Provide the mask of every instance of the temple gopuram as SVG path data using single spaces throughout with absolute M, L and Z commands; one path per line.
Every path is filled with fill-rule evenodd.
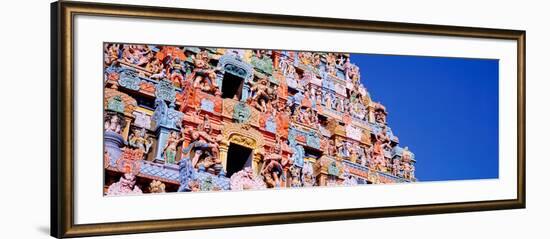
M 386 122 L 388 112 L 382 103 L 372 101 L 366 87 L 361 84 L 359 68 L 353 64 L 349 54 L 315 52 L 214 48 L 104 43 L 104 195 L 120 195 L 150 193 L 260 189 L 270 188 L 402 183 L 415 182 L 415 155 L 405 147 L 399 147 L 399 141 Z

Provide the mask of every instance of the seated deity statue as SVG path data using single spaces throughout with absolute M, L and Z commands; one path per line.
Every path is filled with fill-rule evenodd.
M 320 66 L 321 62 L 321 58 L 320 54 L 316 53 L 314 53 L 312 58 L 312 62 L 311 62 L 313 67 L 318 68 Z
M 306 65 L 310 65 L 310 64 L 312 60 L 312 53 L 310 52 L 298 52 L 298 59 L 299 59 L 301 64 Z
M 150 149 L 153 143 L 153 141 L 146 133 L 144 128 L 140 128 L 142 129 L 135 128 L 133 133 L 131 134 L 130 134 L 128 142 L 131 147 L 136 148 L 142 150 L 142 151 L 145 157 L 150 150 Z
M 364 146 L 359 146 L 358 149 L 358 163 L 362 165 L 362 166 L 366 166 L 368 161 L 367 152 L 367 151 Z
M 338 156 L 342 157 L 343 158 L 349 158 L 350 156 L 350 152 L 349 147 L 350 149 L 349 142 L 345 141 L 338 141 L 340 142 L 336 142 L 336 146 L 338 150 Z
M 145 69 L 153 74 L 155 74 L 160 73 L 163 68 L 163 64 L 161 62 L 158 58 L 154 57 L 155 58 L 151 58 L 145 68 L 147 68 Z
M 125 173 L 120 179 L 119 181 L 110 185 L 107 191 L 106 195 L 108 196 L 127 195 L 142 194 L 142 190 L 137 186 L 135 185 L 136 181 L 135 175 L 131 173 Z
M 335 157 L 337 153 L 337 149 L 335 143 L 335 141 L 333 140 L 329 140 L 329 143 L 327 147 L 327 152 L 328 156 Z
M 150 183 L 149 187 L 149 191 L 152 193 L 165 193 L 165 191 L 166 185 L 160 181 L 156 180 L 154 180 Z
M 121 133 L 123 126 L 123 119 L 116 113 L 107 113 L 105 118 L 104 127 L 105 131 L 108 131 L 113 132 L 118 134 L 122 134 Z
M 343 54 L 339 54 L 338 56 L 337 63 L 339 66 L 343 66 L 345 64 L 346 60 L 345 58 L 344 60 L 344 56 Z
M 206 172 L 208 172 L 212 174 L 217 174 L 215 173 L 220 172 L 221 162 L 222 161 L 217 160 L 210 155 L 208 153 L 205 157 L 201 157 L 203 152 L 202 153 L 199 149 L 195 154 L 194 159 L 192 159 L 197 161 L 196 165 L 193 166 L 196 168 L 204 168 Z

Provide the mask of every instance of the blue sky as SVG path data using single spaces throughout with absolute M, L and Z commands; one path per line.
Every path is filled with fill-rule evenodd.
M 385 105 L 388 111 L 388 124 L 399 138 L 401 146 L 407 146 L 416 154 L 416 177 L 421 181 L 476 179 L 498 178 L 498 60 L 434 57 L 404 56 L 361 54 L 351 54 L 351 61 L 361 68 L 361 80 L 371 94 L 372 99 Z

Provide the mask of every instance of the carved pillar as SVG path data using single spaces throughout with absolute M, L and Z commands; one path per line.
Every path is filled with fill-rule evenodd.
M 249 96 L 250 88 L 250 84 L 249 86 L 248 80 L 245 79 L 243 85 L 241 96 L 241 101 L 243 101 L 243 102 L 247 100 Z
M 157 141 L 157 145 L 154 159 L 156 163 L 157 162 L 162 163 L 164 162 L 163 151 L 170 133 L 170 129 L 166 127 L 160 126 L 156 131 Z
M 227 160 L 228 148 L 228 144 L 227 142 L 223 142 L 219 147 L 219 156 L 222 163 L 224 173 L 225 172 L 227 172 Z
M 221 91 L 223 82 L 224 74 L 224 72 L 218 71 L 216 74 L 216 82 L 218 86 L 220 91 Z
M 261 161 L 262 160 L 261 155 L 260 149 L 255 149 L 253 153 L 253 158 L 252 169 L 254 173 L 254 175 L 259 175 L 262 166 Z
M 317 176 L 318 184 L 318 186 L 326 186 L 327 182 L 327 175 L 323 173 L 322 173 Z
M 130 125 L 132 121 L 132 118 L 128 117 L 125 117 L 125 126 L 123 130 L 122 131 L 122 136 L 126 142 L 128 140 L 130 128 Z

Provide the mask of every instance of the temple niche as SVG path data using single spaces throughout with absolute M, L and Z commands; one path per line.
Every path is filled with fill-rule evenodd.
M 105 195 L 284 188 L 415 182 L 415 155 L 406 147 L 402 147 L 387 122 L 388 112 L 382 103 L 372 101 L 369 91 L 361 82 L 361 69 L 355 65 L 349 54 L 299 51 L 234 49 L 106 43 L 104 47 L 104 141 Z

